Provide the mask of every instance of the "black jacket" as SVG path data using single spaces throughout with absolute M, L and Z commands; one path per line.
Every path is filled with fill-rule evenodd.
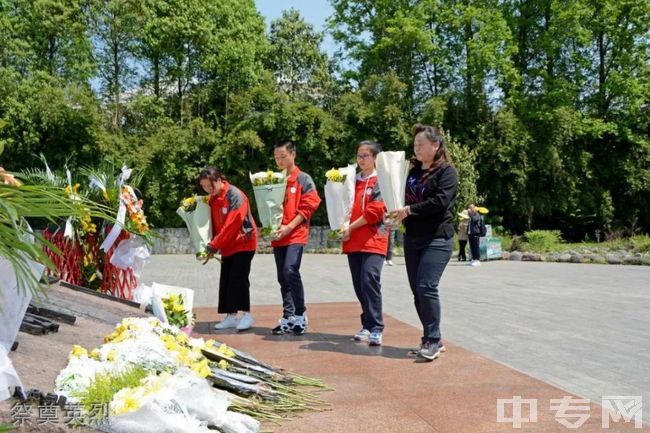
M 468 226 L 468 235 L 473 236 L 482 236 L 483 228 L 484 223 L 482 217 L 478 213 L 472 214 L 470 212 L 470 220 Z
M 422 167 L 417 166 L 412 168 L 409 172 L 407 184 L 406 204 L 410 207 L 411 215 L 404 220 L 406 231 L 406 236 L 412 240 L 416 239 L 424 243 L 436 238 L 450 239 L 454 234 L 452 213 L 458 188 L 458 175 L 456 169 L 450 165 L 443 165 L 434 171 L 423 183 L 419 180 L 423 173 Z

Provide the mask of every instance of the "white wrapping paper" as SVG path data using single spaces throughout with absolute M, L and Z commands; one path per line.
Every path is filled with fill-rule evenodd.
M 342 175 L 346 176 L 345 182 L 335 182 L 328 180 L 324 188 L 328 220 L 331 230 L 338 230 L 349 225 L 355 190 L 356 163 L 339 169 Z
M 206 251 L 207 244 L 209 243 L 213 236 L 213 231 L 210 206 L 204 202 L 200 197 L 196 197 L 196 206 L 195 210 L 187 212 L 180 208 L 177 209 L 177 213 L 185 223 L 188 229 L 192 243 L 196 253 L 200 253 Z
M 388 212 L 392 212 L 404 206 L 406 182 L 409 169 L 409 162 L 406 158 L 404 150 L 394 152 L 381 152 L 377 155 L 376 164 L 376 169 L 380 191 Z

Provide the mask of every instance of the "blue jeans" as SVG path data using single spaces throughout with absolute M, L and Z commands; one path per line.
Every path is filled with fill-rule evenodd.
M 283 317 L 288 318 L 294 315 L 303 315 L 306 309 L 304 299 L 304 289 L 299 270 L 304 246 L 297 244 L 292 244 L 284 247 L 276 247 L 273 249 L 277 272 L 277 278 L 280 285 L 283 302 Z
M 348 261 L 352 277 L 353 285 L 356 295 L 362 307 L 361 322 L 362 328 L 374 332 L 382 332 L 384 328 L 382 309 L 381 285 L 380 280 L 384 259 L 384 255 L 369 253 L 357 252 L 348 254 Z
M 404 250 L 407 273 L 410 287 L 414 296 L 415 307 L 423 328 L 422 343 L 428 342 L 439 343 L 441 336 L 440 328 L 441 310 L 438 285 L 445 268 L 451 257 L 454 243 L 452 239 L 436 238 L 425 244 L 421 240 L 404 237 Z

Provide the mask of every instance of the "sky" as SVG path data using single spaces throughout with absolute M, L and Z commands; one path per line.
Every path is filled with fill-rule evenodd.
M 256 6 L 261 15 L 265 17 L 267 28 L 274 19 L 281 17 L 283 11 L 293 8 L 299 11 L 304 20 L 314 26 L 315 30 L 323 31 L 326 19 L 333 13 L 333 9 L 328 0 L 255 0 Z M 327 34 L 321 48 L 331 56 L 334 52 L 336 48 L 335 41 Z

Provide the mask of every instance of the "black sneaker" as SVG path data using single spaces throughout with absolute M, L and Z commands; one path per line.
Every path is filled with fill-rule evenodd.
M 419 345 L 409 350 L 408 354 L 411 355 L 417 355 L 420 351 L 422 348 L 422 344 Z M 442 353 L 447 351 L 447 349 L 445 345 L 444 344 L 443 340 L 440 340 L 439 344 L 438 342 L 440 352 Z
M 289 318 L 281 318 L 278 322 L 278 326 L 272 329 L 272 334 L 277 335 L 282 335 L 291 332 L 294 328 L 295 324 L 294 323 L 294 315 Z
M 438 343 L 428 342 L 423 343 L 421 348 L 417 355 L 418 358 L 421 358 L 427 361 L 432 361 L 438 357 L 440 353 L 440 347 Z

